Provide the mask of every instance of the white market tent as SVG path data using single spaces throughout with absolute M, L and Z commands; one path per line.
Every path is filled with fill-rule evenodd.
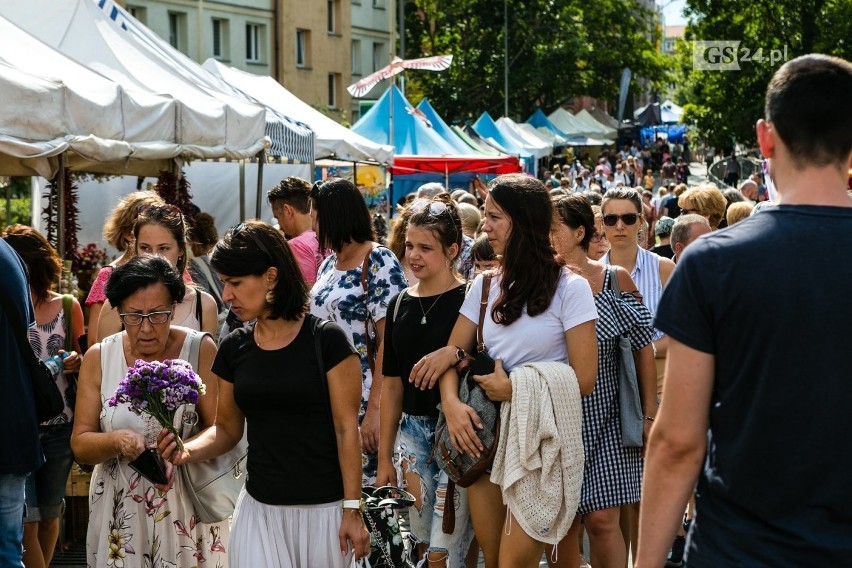
M 501 117 L 496 120 L 497 127 L 504 136 L 513 142 L 519 147 L 527 151 L 538 160 L 553 153 L 553 144 L 545 141 L 536 134 L 532 134 L 520 128 L 518 124 L 508 117 Z
M 586 109 L 582 109 L 574 115 L 575 118 L 585 124 L 591 129 L 596 130 L 596 133 L 591 135 L 600 138 L 615 139 L 617 135 L 617 129 L 611 127 L 603 124 L 593 117 Z
M 198 158 L 223 158 L 242 159 L 256 155 L 268 142 L 265 138 L 265 109 L 257 105 L 234 100 L 227 96 L 215 97 L 165 68 L 162 64 L 130 41 L 127 32 L 118 27 L 90 0 L 29 0 L 25 2 L 6 2 L 0 8 L 0 14 L 41 40 L 85 66 L 105 76 L 128 90 L 140 90 L 173 98 L 177 125 L 175 137 L 187 156 Z M 154 175 L 164 167 L 140 161 L 131 173 Z M 129 173 L 126 169 L 117 173 Z
M 382 164 L 390 163 L 393 158 L 393 147 L 375 143 L 345 127 L 315 109 L 294 95 L 271 77 L 255 75 L 227 66 L 211 58 L 203 64 L 204 69 L 259 103 L 295 118 L 307 124 L 315 132 L 314 149 L 316 158 L 331 158 L 356 162 L 376 162 Z
M 596 128 L 591 127 L 561 107 L 557 107 L 547 118 L 562 132 L 569 136 L 582 136 L 594 138 L 602 136 Z
M 528 123 L 516 123 L 518 127 L 526 132 L 530 135 L 535 136 L 554 147 L 567 145 L 567 139 L 564 137 L 543 127 L 541 128 L 537 128 Z
M 4 39 L 0 46 L 0 91 L 5 102 L 0 109 L 0 173 L 7 175 L 40 175 L 51 179 L 58 169 L 59 155 L 67 152 L 67 166 L 73 167 L 94 162 L 98 164 L 94 171 L 103 172 L 124 171 L 143 161 L 166 164 L 170 158 L 193 151 L 177 141 L 176 102 L 169 97 L 123 87 L 75 62 L 0 16 L 0 33 Z

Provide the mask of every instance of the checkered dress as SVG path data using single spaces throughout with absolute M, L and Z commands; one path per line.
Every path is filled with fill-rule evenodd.
M 626 332 L 629 336 L 633 350 L 639 350 L 650 342 L 653 333 L 651 312 L 639 301 L 625 293 L 619 298 L 610 288 L 610 272 L 606 269 L 602 293 L 595 295 L 595 302 L 598 313 L 597 332 L 599 355 L 599 372 L 593 393 L 582 399 L 583 419 L 583 440 L 585 451 L 584 475 L 578 512 L 582 514 L 639 501 L 643 462 L 640 448 L 626 448 L 622 446 L 619 413 L 618 388 L 618 368 L 619 358 L 618 337 Z

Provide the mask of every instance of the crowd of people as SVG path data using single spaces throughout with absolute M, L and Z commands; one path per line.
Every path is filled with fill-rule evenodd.
M 842 450 L 849 420 L 847 323 L 852 313 L 842 294 L 852 275 L 843 261 L 827 270 L 805 235 L 819 239 L 829 258 L 843 258 L 852 238 L 852 200 L 845 189 L 852 158 L 852 64 L 814 54 L 783 64 L 770 84 L 756 134 L 781 203 L 768 206 L 765 179 L 758 175 L 724 190 L 708 182 L 688 186 L 689 145 L 643 153 L 637 146 L 544 172 L 541 180 L 524 174 L 501 175 L 473 192 L 428 183 L 401 201 L 385 243 L 357 186 L 342 178 L 314 183 L 287 177 L 267 193 L 278 227 L 254 219 L 234 225 L 220 240 L 210 216 L 191 219 L 151 191 L 133 192 L 116 205 L 103 234 L 122 255 L 99 273 L 88 296 L 88 336 L 80 303 L 50 290 L 61 268 L 56 250 L 33 228 L 10 225 L 0 238 L 0 360 L 6 433 L 0 443 L 0 566 L 48 567 L 55 549 L 65 483 L 72 461 L 92 466 L 86 556 L 88 566 L 348 567 L 369 554 L 372 540 L 363 516 L 362 486 L 396 486 L 413 495 L 407 534 L 410 559 L 420 567 L 477 567 L 481 553 L 486 568 L 537 567 L 544 554 L 551 567 L 623 568 L 631 557 L 636 567 L 689 566 L 845 565 L 852 556 L 852 505 L 845 478 L 850 459 Z M 135 363 L 176 359 L 187 360 L 207 387 L 197 403 L 196 432 L 191 436 L 108 401 Z M 247 439 L 246 480 L 229 521 L 201 522 L 179 469 L 219 457 Z M 446 434 L 456 450 L 478 458 L 484 453 L 481 416 L 459 396 L 462 381 L 496 404 L 500 450 L 481 476 L 462 487 L 432 459 L 437 438 Z M 30 365 L 18 346 L 26 339 L 39 359 L 60 358 L 54 378 L 66 404 L 59 415 L 39 425 L 36 417 Z M 165 484 L 141 475 L 133 461 L 152 450 L 164 460 Z M 490 373 L 465 375 L 466 364 L 480 352 L 494 361 Z

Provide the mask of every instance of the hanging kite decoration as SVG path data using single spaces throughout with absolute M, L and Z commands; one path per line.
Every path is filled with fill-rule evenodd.
M 347 87 L 348 92 L 354 97 L 362 97 L 368 93 L 374 86 L 383 80 L 390 78 L 398 74 L 407 69 L 412 69 L 436 71 L 442 71 L 448 69 L 451 64 L 453 55 L 441 55 L 436 56 L 407 60 L 403 60 L 395 56 L 390 64 L 353 84 Z

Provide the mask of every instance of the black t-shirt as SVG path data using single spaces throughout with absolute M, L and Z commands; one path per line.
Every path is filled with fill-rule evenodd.
M 246 417 L 248 451 L 246 489 L 251 496 L 261 502 L 274 505 L 301 505 L 327 503 L 343 498 L 342 477 L 338 459 L 336 437 L 331 425 L 329 401 L 322 384 L 316 357 L 312 323 L 315 317 L 307 313 L 300 331 L 290 344 L 278 350 L 264 350 L 258 347 L 253 338 L 253 327 L 236 329 L 222 341 L 212 369 L 215 374 L 234 385 L 234 396 L 236 403 Z M 341 328 L 333 323 L 327 323 L 323 329 L 321 341 L 324 367 L 328 371 L 355 352 Z
M 410 415 L 438 418 L 437 407 L 440 402 L 440 392 L 438 386 L 422 391 L 416 388 L 408 379 L 415 363 L 423 356 L 447 345 L 451 331 L 458 317 L 465 295 L 465 286 L 460 286 L 446 292 L 443 296 L 414 297 L 406 292 L 399 294 L 389 303 L 385 323 L 385 342 L 383 368 L 383 374 L 387 377 L 399 377 L 403 383 L 403 412 Z M 393 315 L 396 304 L 404 295 L 394 322 Z M 426 325 L 421 323 L 424 309 L 428 312 Z
M 850 346 L 852 314 L 849 285 L 852 280 L 852 208 L 780 205 L 696 241 L 686 249 L 663 294 L 654 325 L 684 345 L 715 356 L 715 376 L 710 404 L 708 450 L 697 488 L 696 517 L 688 546 L 688 565 L 697 568 L 727 566 L 845 566 L 852 557 L 852 453 L 848 447 L 852 423 L 852 350 Z
M 678 217 L 681 213 L 681 209 L 678 203 L 679 196 L 673 195 L 666 198 L 663 203 L 663 207 L 667 209 L 667 215 L 673 219 Z
M 663 245 L 657 245 L 650 249 L 650 252 L 654 253 L 662 257 L 671 259 L 675 256 L 672 248 L 670 244 L 665 244 Z

